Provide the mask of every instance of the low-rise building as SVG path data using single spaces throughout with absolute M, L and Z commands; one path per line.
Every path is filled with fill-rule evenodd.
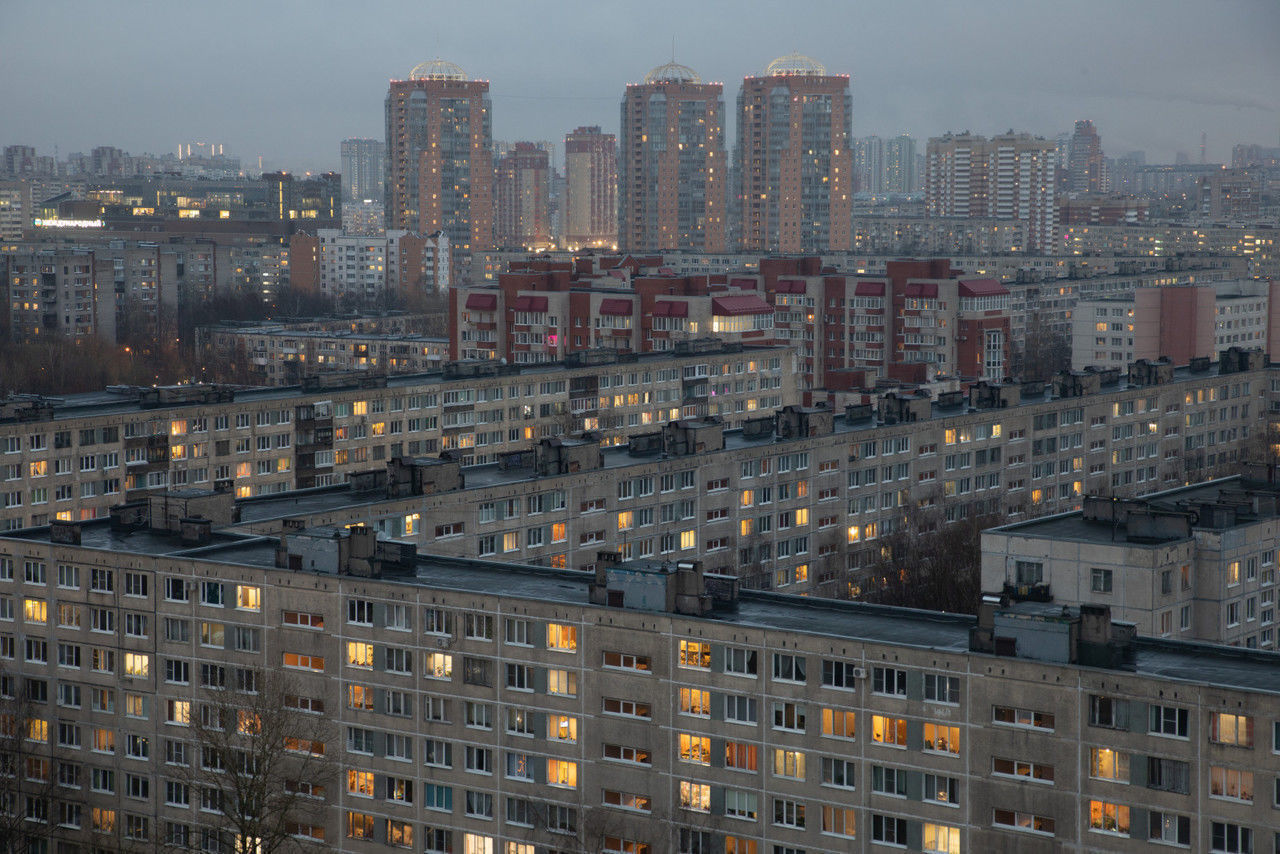
M 1125 496 L 1197 481 L 1235 466 L 1257 447 L 1250 431 L 1263 429 L 1262 371 L 1220 375 L 1179 371 L 1181 376 L 1103 387 L 1099 373 L 1061 376 L 1054 396 L 1017 386 L 984 384 L 931 401 L 927 396 L 890 393 L 872 403 L 850 405 L 843 410 L 795 407 L 743 421 L 737 430 L 711 419 L 680 419 L 631 435 L 627 447 L 603 447 L 591 437 L 548 438 L 498 455 L 490 465 L 467 467 L 453 486 L 405 492 L 391 487 L 401 475 L 352 472 L 350 486 L 309 493 L 305 502 L 269 494 L 243 505 L 244 530 L 273 536 L 296 520 L 312 527 L 364 522 L 391 536 L 412 541 L 423 551 L 467 557 L 501 556 L 524 564 L 590 568 L 603 547 L 633 558 L 678 560 L 698 556 L 715 572 L 737 576 L 747 588 L 858 597 L 882 581 L 871 575 L 887 539 L 914 514 L 928 511 L 940 523 L 997 514 L 1019 519 L 1080 508 L 1084 495 L 1106 491 Z M 391 471 L 416 471 L 435 462 L 393 461 Z
M 1273 470 L 1254 465 L 1246 475 L 1129 499 L 1095 496 L 1086 498 L 1081 511 L 994 528 L 983 533 L 983 589 L 1004 590 L 1011 596 L 1072 605 L 1095 603 L 1108 605 L 1116 617 L 1134 623 L 1140 634 L 1275 650 L 1275 594 L 1276 556 L 1280 541 L 1280 488 Z
M 199 486 L 230 479 L 237 497 L 246 497 L 344 483 L 349 474 L 401 455 L 454 454 L 464 464 L 496 463 L 504 452 L 526 449 L 539 439 L 591 429 L 603 445 L 622 444 L 630 436 L 682 418 L 719 417 L 731 428 L 756 415 L 799 402 L 792 352 L 784 348 L 743 349 L 705 340 L 688 343 L 683 352 L 631 358 L 611 352 L 580 354 L 572 364 L 531 367 L 485 363 L 453 363 L 437 374 L 390 376 L 373 371 L 336 372 L 304 377 L 302 386 L 246 389 L 223 385 L 195 385 L 160 388 L 113 387 L 100 392 L 53 398 L 17 396 L 0 401 L 0 527 L 17 528 L 50 520 L 102 518 L 112 505 L 158 488 Z
M 449 338 L 407 334 L 390 334 L 300 329 L 280 324 L 257 324 L 248 326 L 203 327 L 200 332 L 201 348 L 228 375 L 256 385 L 274 386 L 297 385 L 307 376 L 330 371 L 367 371 L 391 375 L 418 374 L 440 371 L 448 357 Z
M 337 229 L 321 229 L 314 233 L 296 232 L 290 240 L 290 284 L 297 290 L 314 293 L 340 301 L 361 304 L 380 304 L 391 298 L 407 299 L 422 294 L 434 295 L 446 293 L 451 282 L 451 258 L 448 238 L 444 231 L 425 236 L 401 230 L 389 230 L 381 235 L 347 233 Z
M 1280 283 L 1235 280 L 1210 284 L 1140 287 L 1118 295 L 1078 300 L 1071 317 L 1072 341 L 1072 367 L 1078 371 L 1087 366 L 1124 369 L 1137 360 L 1169 359 L 1178 364 L 1189 363 L 1192 359 L 1212 356 L 1232 346 L 1269 351 L 1269 342 L 1280 337 Z

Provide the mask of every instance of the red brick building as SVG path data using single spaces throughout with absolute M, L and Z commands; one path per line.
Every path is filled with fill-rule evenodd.
M 745 343 L 790 345 L 796 349 L 802 391 L 870 387 L 883 378 L 920 384 L 938 379 L 1002 379 L 1008 371 L 1010 339 L 1009 293 L 997 280 L 964 276 L 945 259 L 889 261 L 885 277 L 842 274 L 822 266 L 819 257 L 761 258 L 759 272 L 677 276 L 662 267 L 661 257 L 584 256 L 565 263 L 536 258 L 500 275 L 498 285 L 455 288 L 450 293 L 455 332 L 451 341 L 451 358 L 503 358 L 519 363 L 561 360 L 567 354 L 601 347 L 640 353 L 673 350 L 679 341 L 710 337 Z

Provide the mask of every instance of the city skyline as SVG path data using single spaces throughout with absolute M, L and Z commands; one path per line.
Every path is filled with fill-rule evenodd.
M 576 126 L 595 124 L 614 133 L 623 89 L 672 55 L 710 81 L 723 81 L 727 98 L 735 96 L 742 78 L 759 74 L 770 59 L 795 51 L 813 56 L 835 73 L 852 75 L 854 137 L 907 133 L 920 140 L 954 130 L 994 134 L 1009 128 L 1049 136 L 1069 130 L 1076 119 L 1092 118 L 1110 152 L 1144 149 L 1150 162 L 1171 162 L 1179 150 L 1198 157 L 1200 132 L 1208 132 L 1208 161 L 1225 162 L 1234 143 L 1275 144 L 1278 130 L 1274 81 L 1280 78 L 1280 63 L 1265 43 L 1280 27 L 1280 6 L 1242 0 L 1208 7 L 1146 3 L 1076 8 L 1066 19 L 1045 4 L 1008 10 L 983 1 L 921 17 L 821 3 L 797 21 L 760 6 L 732 16 L 726 6 L 654 8 L 654 19 L 667 22 L 614 44 L 605 61 L 582 61 L 576 51 L 547 51 L 549 45 L 619 30 L 632 23 L 622 6 L 560 6 L 562 14 L 539 22 L 501 13 L 502 4 L 484 4 L 465 18 L 443 18 L 439 9 L 381 2 L 335 29 L 338 3 L 308 6 L 305 17 L 291 4 L 252 9 L 250 27 L 213 24 L 199 41 L 173 37 L 199 23 L 185 7 L 161 8 L 132 2 L 99 11 L 56 2 L 11 9 L 0 42 L 0 70 L 17 83 L 0 94 L 0 113 L 9 118 L 6 144 L 21 143 L 61 155 L 106 144 L 137 152 L 170 151 L 179 139 L 218 138 L 247 164 L 262 155 L 268 163 L 298 170 L 337 168 L 337 142 L 348 137 L 378 137 L 387 80 L 404 78 L 415 64 L 438 56 L 491 83 L 495 139 L 558 139 Z M 148 43 L 144 59 L 99 61 L 92 43 L 110 41 Z M 66 48 L 53 66 L 39 60 L 38 48 L 52 38 Z M 231 2 L 224 21 L 245 21 L 251 7 Z M 1196 42 L 1197 61 L 1167 47 Z M 726 138 L 736 135 L 735 116 L 727 116 Z M 999 33 L 982 29 L 990 20 L 1000 20 Z M 147 15 L 120 14 L 133 7 Z M 696 35 L 718 30 L 714 40 Z

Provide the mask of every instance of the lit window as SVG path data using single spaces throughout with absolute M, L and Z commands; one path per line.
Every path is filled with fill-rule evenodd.
M 576 651 L 578 643 L 577 634 L 577 627 L 569 625 L 554 623 L 549 623 L 547 629 L 547 645 L 549 649 L 568 651 Z
M 577 764 L 571 761 L 556 759 L 547 759 L 547 784 L 572 788 L 577 788 Z
M 901 719 L 878 715 L 872 715 L 872 740 L 876 743 L 901 747 L 905 747 L 907 743 L 907 725 L 905 720 Z
M 1210 739 L 1217 743 L 1251 748 L 1253 744 L 1253 722 L 1250 716 L 1216 712 L 1211 714 L 1210 722 L 1211 726 Z
M 372 668 L 373 664 L 374 650 L 373 645 L 369 643 L 357 642 L 348 642 L 347 646 L 348 656 L 348 664 L 355 667 L 368 668 Z
M 1130 822 L 1129 807 L 1096 800 L 1090 800 L 1090 830 L 1119 834 L 1127 836 L 1130 831 Z
M 236 590 L 236 607 L 244 610 L 257 611 L 261 611 L 261 588 L 256 586 L 246 585 L 237 585 Z

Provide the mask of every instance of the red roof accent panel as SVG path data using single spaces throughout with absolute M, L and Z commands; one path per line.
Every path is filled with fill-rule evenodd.
M 779 280 L 776 287 L 776 292 L 800 294 L 806 292 L 806 285 L 803 281 L 797 280 Z
M 756 282 L 753 278 L 739 277 L 731 277 L 728 282 L 729 286 L 745 289 L 754 290 L 756 287 Z
M 739 295 L 735 296 L 715 297 L 712 301 L 712 314 L 719 316 L 728 316 L 762 314 L 772 313 L 774 310 L 772 306 L 757 295 Z
M 672 317 L 688 317 L 688 311 L 689 307 L 687 302 L 660 301 L 655 303 L 653 316 Z
M 885 284 L 882 282 L 860 282 L 855 285 L 855 296 L 884 296 L 885 292 Z
M 1004 295 L 1009 293 L 1007 289 L 997 281 L 993 279 L 971 279 L 969 280 L 961 280 L 958 284 L 958 292 L 960 297 L 970 297 Z
M 473 293 L 468 295 L 465 305 L 466 309 L 474 310 L 491 311 L 496 309 L 497 303 L 497 296 L 494 294 L 485 294 Z
M 609 298 L 601 301 L 599 309 L 599 313 L 603 315 L 631 315 L 633 310 L 631 301 L 626 299 L 615 299 Z
M 904 296 L 909 297 L 936 298 L 938 295 L 938 286 L 936 282 L 907 282 L 904 287 Z

